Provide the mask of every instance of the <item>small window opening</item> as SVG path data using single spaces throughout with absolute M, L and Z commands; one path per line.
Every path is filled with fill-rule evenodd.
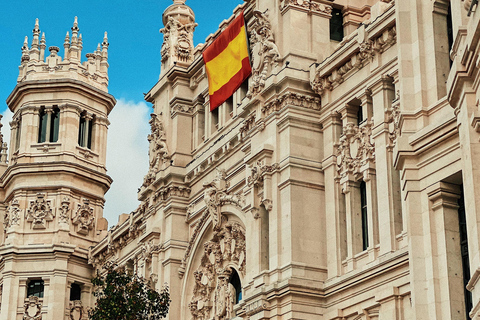
M 360 182 L 361 213 L 362 231 L 362 246 L 363 250 L 367 249 L 369 244 L 368 241 L 368 219 L 367 204 L 366 185 L 364 181 Z
M 363 116 L 363 108 L 360 104 L 360 106 L 358 106 L 357 117 L 357 125 L 358 125 L 362 124 L 365 120 Z
M 450 68 L 452 64 L 452 60 L 450 58 L 450 52 L 452 48 L 453 44 L 453 32 L 452 17 L 451 6 L 449 3 L 447 14 L 447 28 L 448 46 L 449 58 Z
M 344 36 L 343 25 L 343 15 L 341 11 L 341 9 L 333 8 L 331 13 L 332 15 L 330 21 L 330 39 L 336 41 L 342 41 Z
M 470 274 L 469 255 L 468 248 L 467 225 L 466 220 L 464 200 L 463 189 L 463 184 L 461 187 L 462 192 L 460 197 L 458 201 L 459 208 L 458 209 L 459 231 L 461 251 L 462 267 L 463 271 L 464 293 L 464 301 L 467 319 L 470 319 L 468 315 L 470 311 L 473 307 L 472 293 L 466 288 L 468 283 L 470 279 Z
M 229 281 L 235 289 L 236 294 L 235 295 L 235 304 L 238 304 L 242 299 L 242 288 L 240 279 L 238 274 L 235 269 L 232 268 L 233 271 L 230 277 L 230 281 Z
M 42 280 L 32 280 L 28 283 L 27 290 L 27 297 L 34 296 L 41 298 L 43 298 L 44 294 L 44 281 Z
M 79 125 L 78 142 L 79 146 L 84 147 L 91 149 L 92 145 L 93 124 L 95 120 L 94 116 L 88 115 L 85 111 L 80 117 Z
M 233 95 L 226 100 L 226 118 L 228 119 L 233 117 Z
M 70 291 L 70 301 L 82 300 L 81 299 L 81 287 L 79 284 L 75 283 L 74 282 L 71 286 Z

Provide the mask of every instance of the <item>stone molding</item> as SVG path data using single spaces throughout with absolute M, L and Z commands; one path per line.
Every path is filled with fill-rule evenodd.
M 331 16 L 332 8 L 328 3 L 317 2 L 313 0 L 281 0 L 279 7 L 283 15 L 289 8 L 294 8 L 298 10 L 302 10 L 306 12 L 319 14 L 323 15 L 328 18 L 332 17 Z
M 336 65 L 333 61 L 323 62 L 319 67 L 315 68 L 315 72 L 313 80 L 311 82 L 311 87 L 317 94 L 322 95 L 328 90 L 332 90 L 337 86 L 345 81 L 350 75 L 363 68 L 364 66 L 373 61 L 375 56 L 382 53 L 396 43 L 396 26 L 391 26 L 378 35 L 369 39 L 367 37 L 362 41 L 360 41 L 361 36 L 357 35 L 357 42 L 354 50 L 352 50 L 350 55 L 342 58 L 342 61 L 346 61 L 346 62 Z M 329 67 L 334 66 L 333 69 Z

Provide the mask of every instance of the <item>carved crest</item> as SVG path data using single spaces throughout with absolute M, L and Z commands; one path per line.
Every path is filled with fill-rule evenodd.
M 33 201 L 30 201 L 30 206 L 26 213 L 26 217 L 25 217 L 27 221 L 32 223 L 32 229 L 46 229 L 46 221 L 52 221 L 54 216 L 51 206 L 51 201 L 45 199 L 45 194 L 41 193 L 37 193 L 37 199 Z
M 176 61 L 189 62 L 193 61 L 193 32 L 198 23 L 189 23 L 183 24 L 178 20 L 171 16 L 169 16 L 164 28 L 159 31 L 164 34 L 164 40 L 161 49 L 162 62 L 166 61 L 169 57 L 174 57 Z
M 68 224 L 70 219 L 69 220 L 70 202 L 69 197 L 64 197 L 62 201 L 61 206 L 59 210 L 59 222 L 62 223 Z
M 264 88 L 266 79 L 271 72 L 273 68 L 277 67 L 280 58 L 280 54 L 274 38 L 272 27 L 267 15 L 259 11 L 255 10 L 254 13 L 256 19 L 253 25 L 250 37 L 252 63 L 252 72 L 251 83 L 247 97 L 251 97 L 259 93 Z
M 360 174 L 361 168 L 362 166 L 375 162 L 375 147 L 371 136 L 373 123 L 369 120 L 364 126 L 359 127 L 353 123 L 347 123 L 344 127 L 342 136 L 340 137 L 340 141 L 337 148 L 337 171 L 341 180 L 345 179 L 350 175 Z
M 94 215 L 94 208 L 89 205 L 90 201 L 87 199 L 83 199 L 83 204 L 78 204 L 77 209 L 72 219 L 72 223 L 78 227 L 77 231 L 79 234 L 88 235 L 89 230 L 93 229 L 95 216 Z
M 24 311 L 23 320 L 41 320 L 42 316 L 41 312 L 42 304 L 39 300 L 39 298 L 35 296 L 30 296 L 24 305 Z
M 85 319 L 85 317 L 86 313 L 82 304 L 82 301 L 78 300 L 74 300 L 76 301 L 70 301 L 69 310 L 70 308 L 69 318 L 72 320 L 81 320 Z

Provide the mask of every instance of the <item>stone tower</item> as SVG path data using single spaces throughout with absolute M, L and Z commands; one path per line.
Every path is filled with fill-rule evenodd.
M 1 179 L 0 196 L 4 230 L 0 250 L 2 261 L 0 269 L 3 278 L 0 319 L 37 319 L 80 319 L 91 304 L 90 283 L 92 268 L 88 264 L 89 248 L 105 237 L 108 224 L 103 215 L 104 196 L 113 181 L 105 172 L 108 115 L 117 101 L 108 92 L 108 45 L 107 33 L 94 52 L 86 55 L 87 61 L 81 62 L 82 38 L 76 17 L 71 32 L 67 32 L 64 43 L 64 57 L 59 56 L 60 47 L 50 46 L 47 53 L 45 34 L 41 34 L 37 18 L 30 47 L 26 36 L 22 51 L 20 70 L 17 85 L 6 101 L 14 115 L 11 123 L 11 134 L 9 162 Z

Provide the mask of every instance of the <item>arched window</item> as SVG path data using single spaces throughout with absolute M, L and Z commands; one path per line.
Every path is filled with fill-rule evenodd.
M 229 283 L 234 287 L 236 293 L 235 296 L 235 304 L 239 303 L 242 299 L 242 288 L 240 279 L 238 274 L 235 269 L 232 268 L 232 273 L 230 277 Z

